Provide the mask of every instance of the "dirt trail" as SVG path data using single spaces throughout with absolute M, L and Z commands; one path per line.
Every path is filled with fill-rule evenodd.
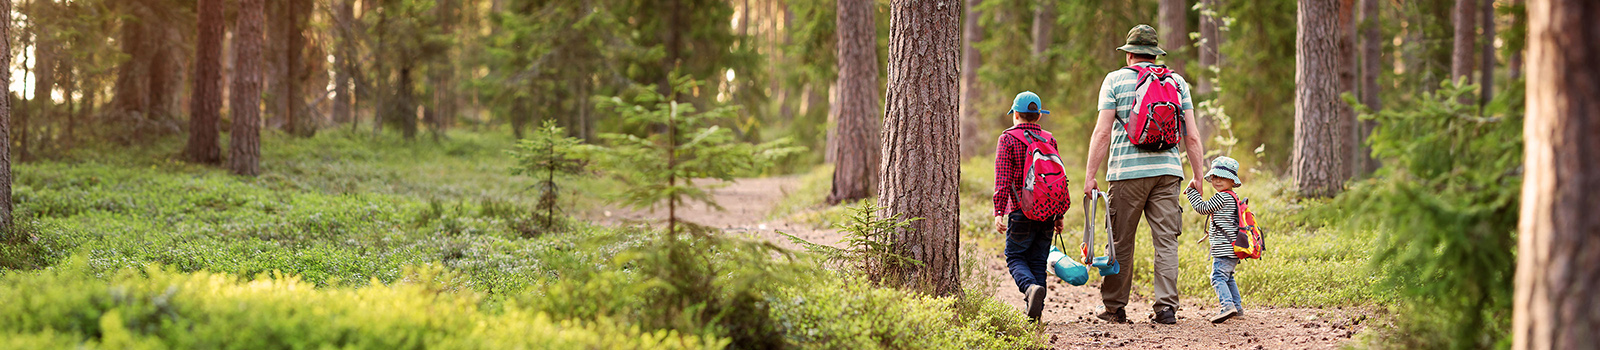
M 1247 313 L 1222 324 L 1213 324 L 1207 321 L 1217 302 L 1210 294 L 1183 297 L 1177 325 L 1154 324 L 1149 319 L 1152 312 L 1149 298 L 1139 290 L 1149 291 L 1150 285 L 1135 286 L 1135 292 L 1127 311 L 1132 324 L 1109 324 L 1093 317 L 1101 311 L 1098 278 L 1084 286 L 1071 286 L 1051 276 L 1043 320 L 1045 336 L 1052 349 L 1074 349 L 1126 348 L 1131 349 L 1336 349 L 1366 328 L 1366 310 L 1338 309 L 1253 307 L 1246 296 Z M 771 241 L 781 246 L 796 248 L 779 230 L 818 243 L 833 245 L 841 236 L 836 230 L 819 229 L 767 217 L 772 208 L 790 192 L 799 189 L 799 177 L 782 177 L 742 179 L 715 190 L 713 197 L 726 210 L 718 211 L 697 203 L 678 210 L 681 219 L 702 225 L 722 229 L 726 232 Z M 998 284 L 992 287 L 993 295 L 1022 311 L 1023 303 L 1004 266 L 1004 257 L 997 251 L 985 252 L 985 269 Z M 601 222 L 616 223 L 659 220 L 665 217 L 665 208 L 653 212 L 610 208 L 594 219 Z M 1194 266 L 1182 268 L 1210 268 Z

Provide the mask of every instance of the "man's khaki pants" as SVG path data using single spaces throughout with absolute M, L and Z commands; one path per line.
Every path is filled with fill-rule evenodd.
M 1119 274 L 1107 276 L 1103 279 L 1101 290 L 1104 305 L 1109 312 L 1121 309 L 1128 304 L 1134 266 L 1137 261 L 1134 257 L 1135 240 L 1139 217 L 1145 216 L 1151 228 L 1154 245 L 1154 282 L 1155 304 L 1158 308 L 1163 305 L 1176 308 L 1180 299 L 1176 283 L 1179 260 L 1178 252 L 1182 210 L 1179 199 L 1183 183 L 1182 178 L 1168 175 L 1110 182 L 1109 212 L 1116 259 L 1121 266 Z

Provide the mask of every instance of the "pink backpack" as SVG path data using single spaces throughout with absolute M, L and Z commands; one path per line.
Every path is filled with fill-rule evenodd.
M 1022 211 L 1027 218 L 1038 221 L 1049 221 L 1054 220 L 1066 212 L 1070 206 L 1070 200 L 1068 196 L 1068 181 L 1065 175 L 1065 166 L 1056 149 L 1050 142 L 1053 138 L 1049 132 L 1012 128 L 1005 132 L 1028 146 L 1024 161 L 1025 169 L 1021 190 L 1012 189 L 1016 208 Z
M 1158 65 L 1141 66 L 1134 65 L 1123 68 L 1136 72 L 1138 81 L 1135 96 L 1134 110 L 1130 111 L 1130 119 L 1125 121 L 1118 118 L 1127 134 L 1130 142 L 1136 147 L 1149 151 L 1163 151 L 1173 148 L 1179 143 L 1186 132 L 1178 81 L 1171 74 L 1171 70 L 1164 66 Z

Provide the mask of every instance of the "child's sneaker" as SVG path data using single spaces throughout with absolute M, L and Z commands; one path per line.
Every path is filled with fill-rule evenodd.
M 1033 322 L 1039 322 L 1042 312 L 1046 291 L 1043 286 L 1034 284 L 1029 286 L 1026 293 L 1027 311 L 1027 315 Z
M 1231 305 L 1225 305 L 1218 313 L 1210 318 L 1211 323 L 1221 323 L 1239 314 L 1239 310 L 1235 307 Z

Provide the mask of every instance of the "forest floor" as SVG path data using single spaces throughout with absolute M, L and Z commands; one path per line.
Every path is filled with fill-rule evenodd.
M 1176 325 L 1161 325 L 1150 322 L 1151 308 L 1148 285 L 1137 286 L 1127 311 L 1131 324 L 1109 324 L 1093 317 L 1101 311 L 1098 278 L 1083 286 L 1072 286 L 1052 277 L 1043 317 L 1045 342 L 1053 349 L 1133 348 L 1140 349 L 1339 349 L 1365 328 L 1371 311 L 1364 308 L 1287 308 L 1251 305 L 1246 295 L 1246 313 L 1220 325 L 1207 321 L 1216 304 L 1210 294 L 1183 297 Z M 800 175 L 777 177 L 740 179 L 713 191 L 713 199 L 724 208 L 720 211 L 697 202 L 678 210 L 681 219 L 704 226 L 771 242 L 789 248 L 798 248 L 780 231 L 817 243 L 833 245 L 843 237 L 836 229 L 819 228 L 814 224 L 792 222 L 768 214 L 786 196 L 802 187 Z M 992 281 L 990 288 L 995 297 L 1022 310 L 1023 302 L 1007 274 L 1003 256 L 995 249 L 979 249 L 984 256 L 979 260 Z M 658 221 L 665 217 L 666 209 L 638 210 L 612 207 L 599 209 L 585 215 L 598 223 L 623 224 Z M 1188 268 L 1209 269 L 1204 266 L 1184 266 Z

